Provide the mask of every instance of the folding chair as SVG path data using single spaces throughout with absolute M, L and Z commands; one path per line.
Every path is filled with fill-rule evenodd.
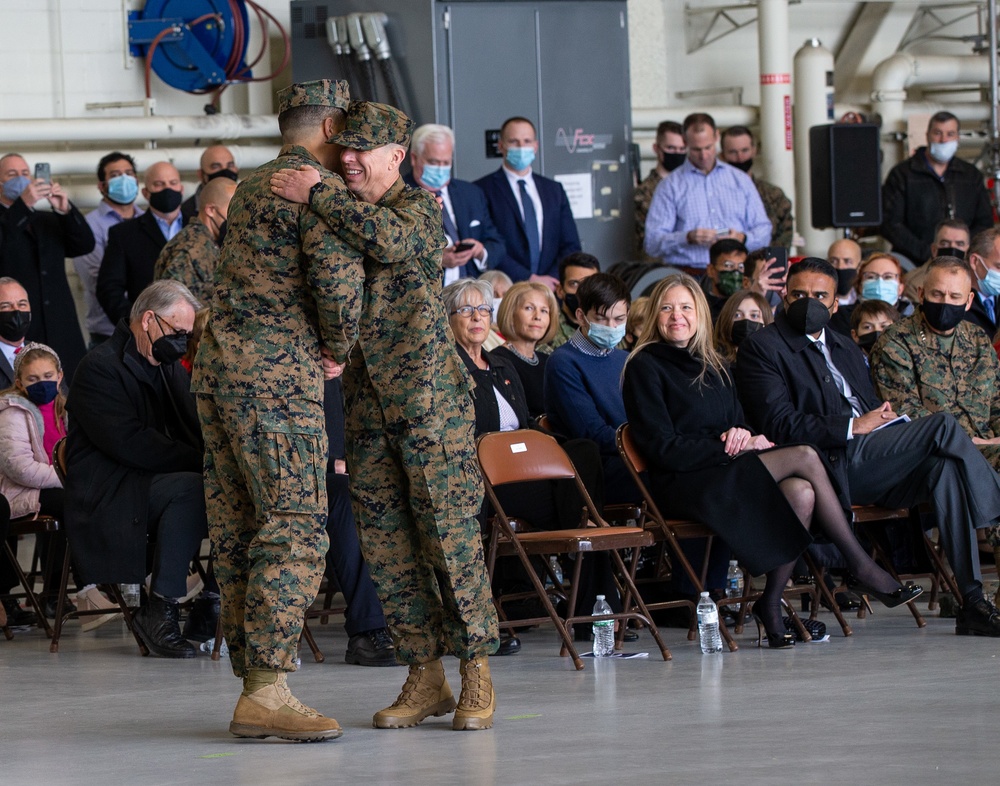
M 541 601 L 563 642 L 561 653 L 569 653 L 577 670 L 585 668 L 572 641 L 571 626 L 575 623 L 606 619 L 620 620 L 639 619 L 647 626 L 665 661 L 672 657 L 663 641 L 634 582 L 634 573 L 640 548 L 653 544 L 652 535 L 639 527 L 611 527 L 599 513 L 565 452 L 551 436 L 532 430 L 487 433 L 477 440 L 477 453 L 484 478 L 486 493 L 495 511 L 487 561 L 491 576 L 497 554 L 517 554 L 534 588 L 536 597 Z M 517 531 L 496 495 L 495 488 L 504 484 L 557 479 L 573 479 L 594 525 L 576 529 Z M 584 554 L 599 551 L 609 552 L 626 589 L 624 611 L 599 617 L 574 616 Z M 531 555 L 541 556 L 547 562 L 549 555 L 577 554 L 567 605 L 567 617 L 560 618 L 532 564 Z M 504 627 L 509 628 L 546 621 L 545 617 L 507 622 L 501 610 L 502 599 L 494 597 Z M 632 566 L 626 566 L 617 549 L 633 549 Z M 633 597 L 638 612 L 631 606 Z
M 665 542 L 669 547 L 672 559 L 681 567 L 697 592 L 703 591 L 708 564 L 708 548 L 700 576 L 696 573 L 678 543 L 681 539 L 708 538 L 710 543 L 715 534 L 706 524 L 694 521 L 668 519 L 661 513 L 641 475 L 648 467 L 633 437 L 628 423 L 620 425 L 616 433 L 616 441 L 619 452 L 630 474 L 643 496 L 644 525 L 653 533 L 657 540 Z M 748 606 L 757 596 L 751 591 L 749 576 L 744 569 L 745 583 L 744 597 L 736 599 L 727 599 L 727 603 L 742 605 L 735 632 L 741 633 Z M 689 641 L 696 639 L 696 604 L 692 601 L 668 601 L 661 604 L 650 604 L 651 608 L 656 609 L 685 605 L 691 610 L 691 622 L 688 634 Z M 785 606 L 801 637 L 807 642 L 811 637 L 792 608 L 786 602 Z M 739 648 L 720 615 L 720 631 L 730 650 L 735 651 Z M 816 596 L 812 587 L 795 586 L 786 590 L 786 594 Z
M 10 592 L 11 597 L 24 597 L 37 616 L 39 627 L 43 628 L 47 637 L 52 639 L 53 631 L 46 618 L 43 605 L 34 589 L 34 579 L 21 568 L 15 552 L 5 540 L 3 546 L 5 558 L 9 561 L 22 588 L 22 593 Z M 42 515 L 27 515 L 10 520 L 9 535 L 16 536 L 34 535 L 38 537 L 45 534 L 59 532 L 61 523 L 53 517 Z

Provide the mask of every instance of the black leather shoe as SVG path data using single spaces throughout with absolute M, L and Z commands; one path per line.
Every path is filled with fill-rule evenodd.
M 966 603 L 957 613 L 955 631 L 957 635 L 970 635 L 996 637 L 1000 637 L 1000 612 L 987 598 L 981 598 L 972 603 Z
M 856 595 L 872 595 L 888 608 L 894 608 L 917 598 L 923 591 L 922 587 L 913 584 L 901 585 L 889 594 L 876 591 L 850 574 L 846 580 L 847 586 Z M 869 612 L 872 612 L 869 605 Z
M 378 667 L 399 665 L 391 637 L 387 629 L 383 628 L 363 632 L 350 637 L 347 650 L 345 654 L 345 662 L 349 664 Z
M 57 606 L 58 598 L 51 598 L 46 601 L 43 610 L 47 619 L 56 619 Z M 63 614 L 64 616 L 74 612 L 77 610 L 74 604 L 67 599 L 64 603 L 63 610 Z
M 515 636 L 501 636 L 499 646 L 496 655 L 501 656 L 513 655 L 517 653 L 521 650 L 521 642 L 519 638 Z
M 215 637 L 220 613 L 220 598 L 216 596 L 201 596 L 194 600 L 191 611 L 184 626 L 182 635 L 185 639 L 201 643 Z
M 181 634 L 179 626 L 179 606 L 177 602 L 172 602 L 151 593 L 147 603 L 136 612 L 133 619 L 136 630 L 152 654 L 167 658 L 195 658 L 196 650 Z
M 26 627 L 33 626 L 38 624 L 37 616 L 34 611 L 24 608 L 13 598 L 4 598 L 2 603 L 7 615 L 8 626 L 13 627 Z

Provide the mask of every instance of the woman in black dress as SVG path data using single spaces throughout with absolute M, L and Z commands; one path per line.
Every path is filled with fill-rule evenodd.
M 710 310 L 698 283 L 688 275 L 674 275 L 661 280 L 651 296 L 653 303 L 643 333 L 624 370 L 623 390 L 626 412 L 639 447 L 649 465 L 650 488 L 667 515 L 701 520 L 718 533 L 752 574 L 768 576 L 765 588 L 752 613 L 766 632 L 770 648 L 782 648 L 795 644 L 792 635 L 785 632 L 780 605 L 783 591 L 793 571 L 796 558 L 812 540 L 808 532 L 813 524 L 841 550 L 860 590 L 869 592 L 892 607 L 918 596 L 920 587 L 902 587 L 872 560 L 857 541 L 822 459 L 811 445 L 776 447 L 762 435 L 753 435 L 744 425 L 743 413 L 725 363 L 713 347 Z

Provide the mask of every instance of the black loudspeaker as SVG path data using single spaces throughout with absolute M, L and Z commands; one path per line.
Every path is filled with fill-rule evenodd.
M 813 228 L 879 226 L 882 222 L 881 197 L 881 154 L 879 142 L 879 127 L 873 124 L 831 124 L 810 127 L 810 151 L 812 222 Z

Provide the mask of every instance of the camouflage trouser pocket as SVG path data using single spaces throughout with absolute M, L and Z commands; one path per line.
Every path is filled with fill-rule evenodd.
M 431 465 L 425 470 L 432 503 L 445 519 L 453 521 L 464 521 L 475 517 L 479 512 L 483 495 L 481 478 L 477 461 L 465 450 L 449 450 L 445 447 L 441 449 L 436 465 Z
M 298 422 L 282 413 L 261 413 L 258 421 L 257 440 L 262 498 L 267 509 L 280 512 L 324 512 L 320 494 L 321 474 L 325 481 L 326 456 L 323 448 L 325 435 L 321 426 Z

